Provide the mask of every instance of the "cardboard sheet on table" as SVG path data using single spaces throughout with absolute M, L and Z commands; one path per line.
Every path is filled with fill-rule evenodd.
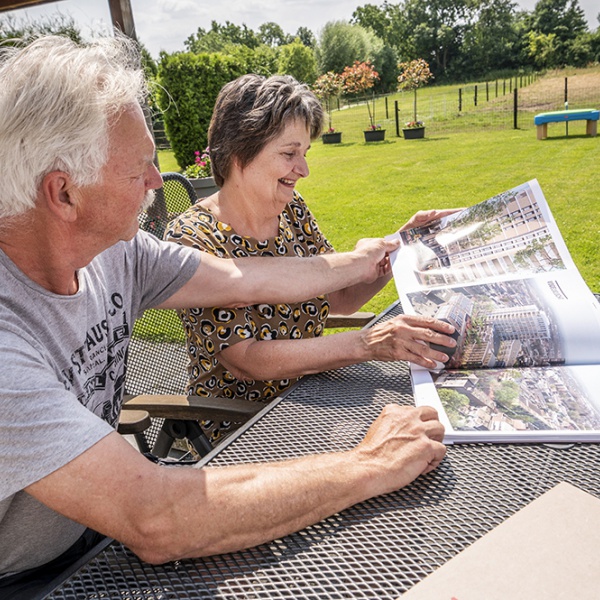
M 598 563 L 600 555 L 600 499 L 566 483 L 560 483 L 503 522 L 401 596 L 401 600 L 514 600 L 550 599 L 555 600 L 597 600 L 600 596 L 600 569 Z

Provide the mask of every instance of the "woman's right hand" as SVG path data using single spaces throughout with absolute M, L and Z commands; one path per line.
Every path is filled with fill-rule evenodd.
M 389 361 L 406 360 L 429 369 L 437 368 L 436 361 L 444 363 L 450 359 L 448 355 L 430 347 L 431 344 L 452 348 L 456 347 L 456 341 L 450 336 L 455 330 L 453 326 L 445 322 L 429 317 L 414 315 L 400 315 L 394 318 L 361 331 L 366 360 L 376 360 Z

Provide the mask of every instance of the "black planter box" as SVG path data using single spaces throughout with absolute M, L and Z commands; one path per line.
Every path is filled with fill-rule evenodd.
M 424 138 L 425 127 L 420 127 L 418 128 L 413 128 L 403 129 L 404 139 L 419 139 Z
M 322 140 L 324 144 L 330 144 L 341 143 L 342 136 L 342 132 L 334 132 L 332 133 L 323 133 L 322 136 Z
M 364 133 L 365 142 L 382 141 L 385 139 L 385 129 L 381 129 L 379 130 L 365 130 Z

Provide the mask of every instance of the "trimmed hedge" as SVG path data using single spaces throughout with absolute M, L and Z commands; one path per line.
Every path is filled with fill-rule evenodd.
M 165 129 L 177 162 L 182 169 L 194 162 L 196 150 L 203 150 L 207 145 L 207 133 L 216 98 L 223 85 L 245 73 L 245 65 L 238 59 L 217 53 L 207 54 L 180 53 L 178 54 L 164 55 L 159 66 L 157 100 L 164 116 Z

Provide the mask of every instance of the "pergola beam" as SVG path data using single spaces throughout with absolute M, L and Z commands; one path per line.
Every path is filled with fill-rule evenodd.
M 114 28 L 119 30 L 132 39 L 137 41 L 133 16 L 130 0 L 108 0 L 113 26 Z

